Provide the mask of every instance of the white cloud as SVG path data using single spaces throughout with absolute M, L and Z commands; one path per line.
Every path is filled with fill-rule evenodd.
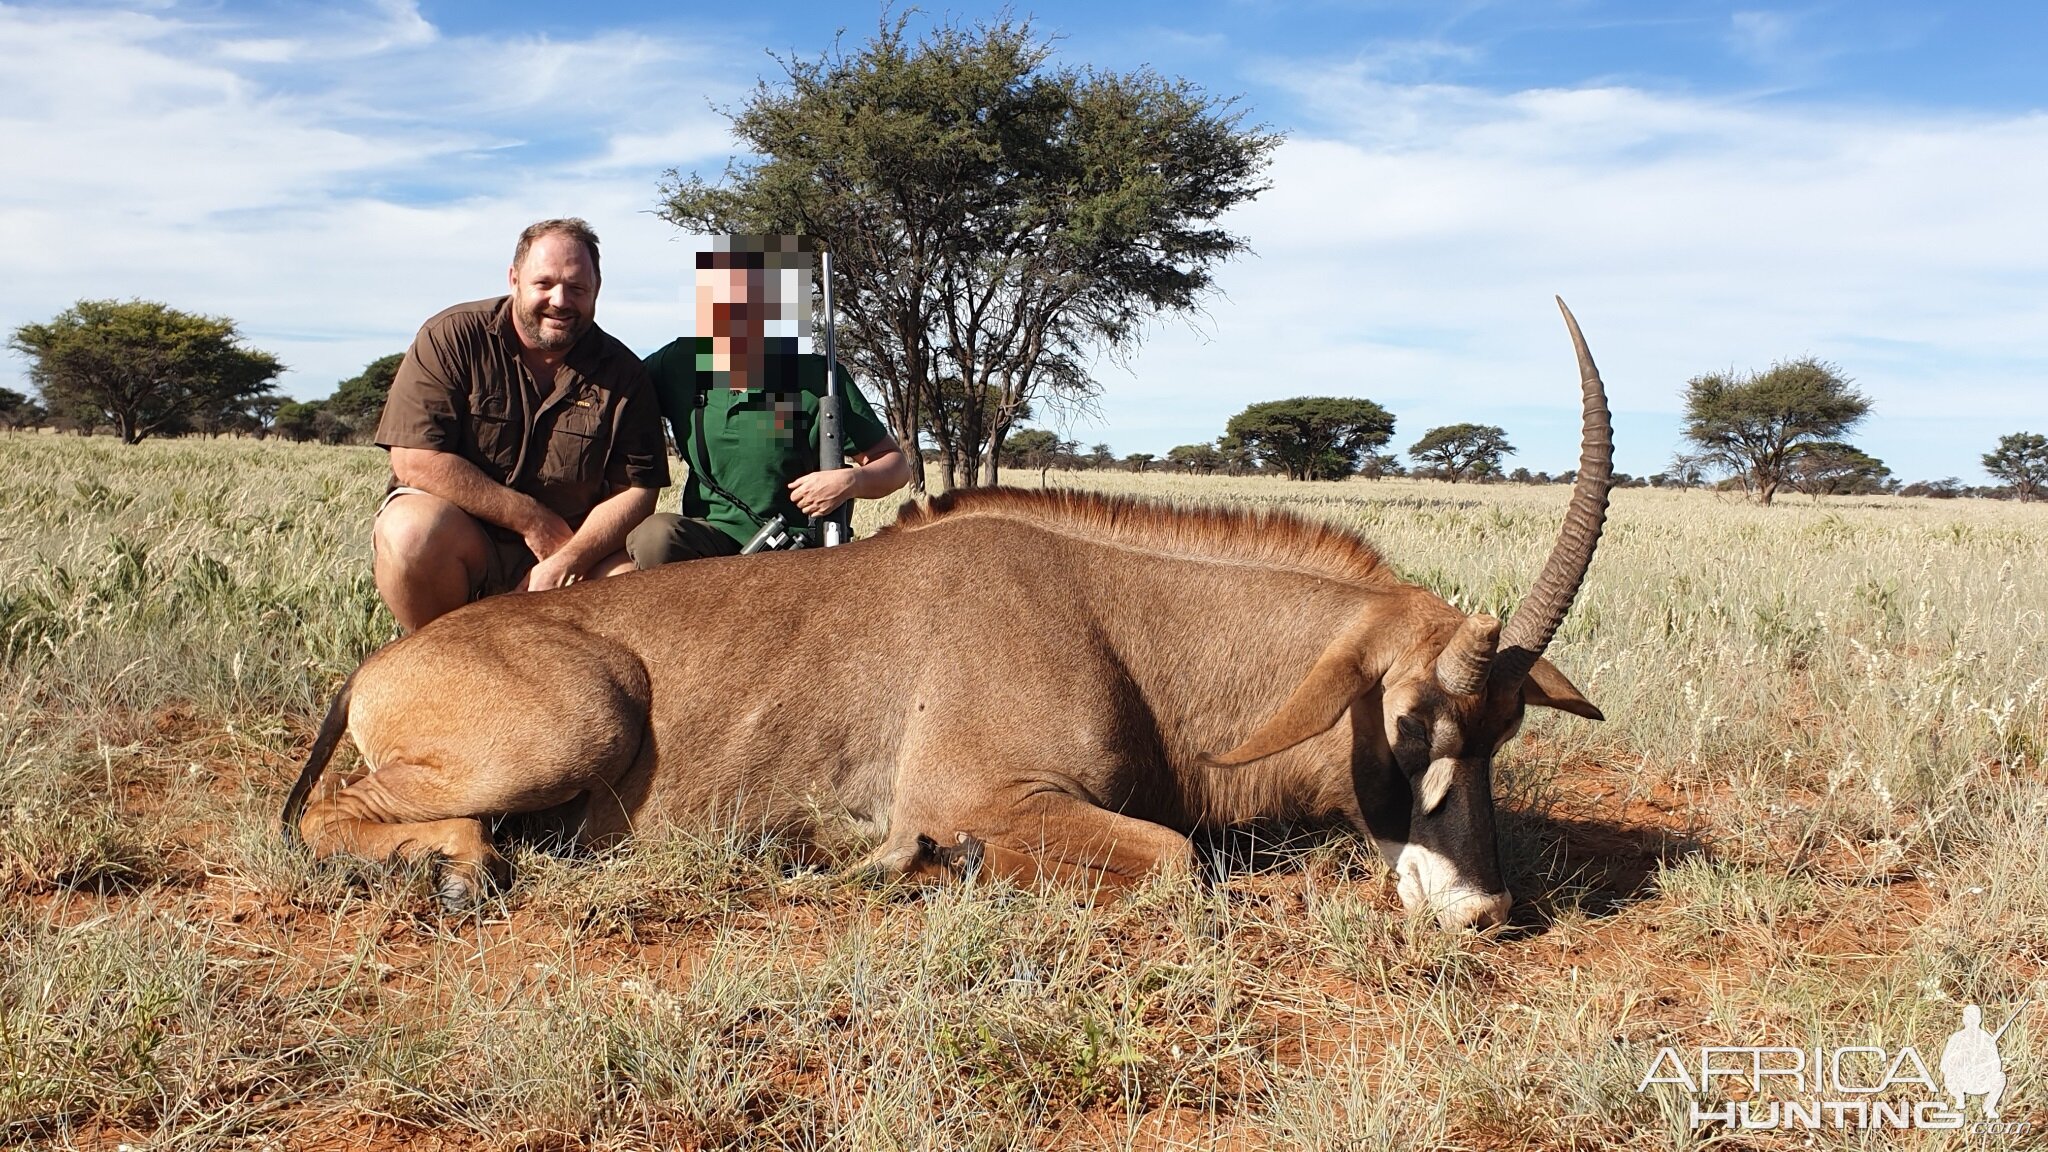
M 248 338 L 292 366 L 281 384 L 295 395 L 320 395 L 372 358 L 404 346 L 421 320 L 446 305 L 499 292 L 516 231 L 531 220 L 570 213 L 589 218 L 607 243 L 603 322 L 634 345 L 649 348 L 678 330 L 683 256 L 667 257 L 672 229 L 649 215 L 663 168 L 723 159 L 727 133 L 706 98 L 733 93 L 750 78 L 705 66 L 714 38 L 679 43 L 618 31 L 567 41 L 522 37 L 452 39 L 438 35 L 410 3 L 380 3 L 371 10 L 328 10 L 287 30 L 139 12 L 0 9 L 0 84 L 11 96 L 0 116 L 0 150 L 23 161 L 0 168 L 0 238 L 14 257 L 12 275 L 0 282 L 0 328 L 48 318 L 81 297 L 143 297 L 237 319 Z M 0 357 L 0 384 L 23 388 L 19 358 Z
M 1564 468 L 1573 456 L 1573 373 L 1550 295 L 1562 293 L 1585 327 L 1618 409 L 1636 413 L 1624 426 L 1621 467 L 1638 473 L 1660 469 L 1674 446 L 1679 385 L 1694 373 L 1812 353 L 1839 362 L 1878 403 L 1861 440 L 1905 476 L 1973 475 L 1976 455 L 2013 428 L 2048 424 L 2040 382 L 2048 363 L 2048 246 L 2034 190 L 2048 182 L 2048 116 L 1936 117 L 1850 109 L 1783 109 L 1611 88 L 1493 94 L 1441 86 L 1390 87 L 1349 72 L 1298 77 L 1299 87 L 1342 131 L 1292 139 L 1277 154 L 1270 191 L 1231 220 L 1260 253 L 1221 274 L 1230 299 L 1212 309 L 1209 340 L 1165 325 L 1135 362 L 1133 378 L 1111 369 L 1105 409 L 1110 436 L 1144 427 L 1145 451 L 1203 438 L 1249 401 L 1323 392 L 1372 396 L 1400 416 L 1399 447 L 1435 424 L 1481 419 L 1506 425 L 1529 467 Z

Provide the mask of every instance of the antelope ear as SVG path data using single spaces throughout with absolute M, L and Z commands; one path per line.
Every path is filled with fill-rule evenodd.
M 1203 754 L 1200 761 L 1209 766 L 1238 767 L 1286 750 L 1331 728 L 1368 686 L 1355 653 L 1340 641 L 1327 650 L 1303 681 L 1273 715 L 1239 746 L 1219 755 Z
M 1565 675 L 1546 659 L 1538 657 L 1524 681 L 1522 691 L 1525 704 L 1551 708 L 1596 721 L 1604 721 L 1604 714 L 1583 696 Z

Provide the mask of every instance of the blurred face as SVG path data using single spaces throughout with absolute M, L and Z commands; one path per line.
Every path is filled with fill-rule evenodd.
M 733 353 L 743 355 L 757 347 L 765 331 L 768 306 L 762 284 L 763 272 L 757 269 L 718 268 L 699 270 L 697 276 L 697 331 L 699 335 L 731 339 Z
M 515 325 L 522 342 L 531 349 L 550 352 L 567 351 L 593 324 L 599 280 L 582 243 L 562 234 L 548 234 L 532 242 L 522 262 L 509 271 Z

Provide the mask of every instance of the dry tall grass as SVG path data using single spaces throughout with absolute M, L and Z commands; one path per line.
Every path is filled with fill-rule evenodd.
M 1700 493 L 1620 492 L 1590 584 L 1552 653 L 1612 720 L 1535 719 L 1500 767 L 1517 928 L 1486 940 L 1408 924 L 1371 852 L 1344 838 L 1216 848 L 1225 884 L 1201 891 L 1161 886 L 1109 908 L 997 887 L 904 894 L 848 888 L 783 866 L 742 832 L 714 843 L 655 836 L 593 861 L 520 853 L 518 887 L 483 917 L 437 916 L 425 877 L 364 865 L 313 865 L 276 841 L 274 813 L 329 692 L 391 630 L 367 575 L 367 526 L 384 468 L 376 450 L 236 442 L 142 444 L 0 434 L 0 1145 L 168 1147 L 817 1148 L 1622 1148 L 1702 1146 L 1728 1133 L 1691 1130 L 1685 1093 L 1637 1086 L 1659 1046 L 1916 1044 L 1932 1064 L 1965 1001 L 1997 1020 L 2022 1001 L 2048 1002 L 2048 508 L 1882 498 L 1752 507 Z M 1406 574 L 1469 609 L 1508 610 L 1551 542 L 1565 491 L 1388 481 L 1343 483 L 1054 474 L 1051 482 L 1190 499 L 1281 504 L 1361 530 Z M 2005 1036 L 2008 1118 L 2034 1127 L 1973 1140 L 2004 1148 L 2048 1141 L 2040 1018 L 2024 1013 Z M 1740 1133 L 1741 1146 L 1948 1147 L 1954 1135 Z

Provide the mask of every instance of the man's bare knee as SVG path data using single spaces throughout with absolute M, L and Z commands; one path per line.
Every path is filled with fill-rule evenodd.
M 373 544 L 379 565 L 401 572 L 437 567 L 454 561 L 474 571 L 481 571 L 486 540 L 481 526 L 463 510 L 436 496 L 420 493 L 397 496 L 377 515 L 373 527 Z
M 488 569 L 488 540 L 478 523 L 453 504 L 427 493 L 396 496 L 377 516 L 373 526 L 374 578 L 383 600 L 403 629 L 411 631 L 468 601 Z

